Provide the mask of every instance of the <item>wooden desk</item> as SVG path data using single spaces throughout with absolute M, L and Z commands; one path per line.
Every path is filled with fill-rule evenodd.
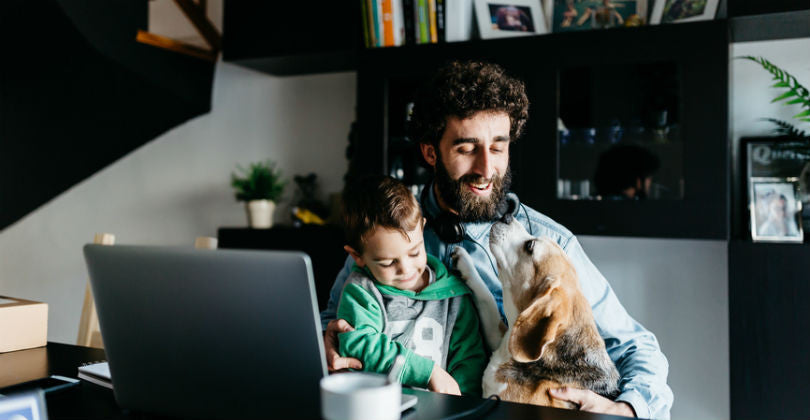
M 47 347 L 0 354 L 0 387 L 38 378 L 46 374 L 54 374 L 72 377 L 77 376 L 77 367 L 83 363 L 105 359 L 104 350 L 54 343 L 49 343 Z M 152 419 L 161 417 L 126 412 L 117 406 L 112 390 L 83 381 L 80 385 L 47 396 L 48 413 L 51 420 L 66 419 Z M 454 396 L 409 389 L 404 389 L 405 393 L 417 395 L 419 399 L 416 408 L 406 411 L 403 415 L 403 420 L 437 420 L 475 407 L 483 401 L 479 398 Z M 541 420 L 548 419 L 571 420 L 606 420 L 623 418 L 588 413 L 504 402 L 499 402 L 496 407 L 488 412 L 485 416 L 475 418 L 520 420 L 524 419 Z M 280 418 L 289 419 L 294 417 L 286 410 L 280 410 L 268 413 L 267 419 Z M 318 397 L 314 395 L 312 403 L 319 404 Z

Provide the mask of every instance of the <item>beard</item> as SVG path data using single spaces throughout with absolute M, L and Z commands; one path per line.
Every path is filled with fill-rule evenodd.
M 439 194 L 444 203 L 458 212 L 458 216 L 461 222 L 475 222 L 494 221 L 499 215 L 499 207 L 509 189 L 511 182 L 511 172 L 508 166 L 504 175 L 495 175 L 490 180 L 479 175 L 471 174 L 462 175 L 459 179 L 454 180 L 447 171 L 440 156 L 439 156 L 435 171 L 435 181 L 437 185 Z M 486 184 L 492 182 L 492 190 L 488 197 L 481 197 L 469 190 L 468 183 L 479 184 Z

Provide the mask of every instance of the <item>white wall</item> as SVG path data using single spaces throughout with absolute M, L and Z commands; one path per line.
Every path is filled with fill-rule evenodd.
M 278 78 L 220 62 L 216 68 L 211 112 L 175 128 L 116 162 L 62 194 L 0 233 L 0 294 L 49 302 L 49 340 L 75 344 L 87 275 L 81 251 L 82 245 L 91 241 L 95 232 L 115 233 L 117 243 L 133 244 L 192 245 L 195 237 L 201 235 L 215 236 L 218 226 L 245 226 L 246 217 L 240 204 L 235 202 L 228 178 L 235 166 L 268 158 L 275 160 L 285 176 L 316 172 L 323 192 L 339 192 L 348 163 L 344 156 L 350 124 L 354 119 L 356 77 L 354 73 Z M 288 208 L 283 202 L 276 219 L 287 219 Z M 295 188 L 291 180 L 283 199 L 289 200 Z
M 727 246 L 725 241 L 618 238 L 585 236 L 579 238 L 587 254 L 611 284 L 623 305 L 634 318 L 655 334 L 670 365 L 668 382 L 676 398 L 671 413 L 671 419 L 729 419 L 728 293 L 727 268 Z
M 761 119 L 766 118 L 774 118 L 787 121 L 806 131 L 810 131 L 810 124 L 792 120 L 791 116 L 801 111 L 799 105 L 782 105 L 787 101 L 782 101 L 777 104 L 769 104 L 772 99 L 784 92 L 784 89 L 770 88 L 773 83 L 771 75 L 758 64 L 748 60 L 733 60 L 731 68 L 731 75 L 733 88 L 731 113 L 732 117 L 732 132 L 735 138 L 749 136 L 772 135 L 773 124 Z M 762 56 L 794 76 L 806 87 L 810 88 L 810 37 L 790 40 L 740 43 L 734 44 L 731 52 L 734 57 L 751 55 L 757 57 Z

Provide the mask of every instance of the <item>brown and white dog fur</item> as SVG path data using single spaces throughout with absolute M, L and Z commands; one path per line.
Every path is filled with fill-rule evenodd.
M 503 307 L 509 326 L 507 330 L 503 325 L 494 298 L 476 271 L 468 253 L 460 247 L 456 248 L 453 257 L 455 265 L 473 292 L 486 341 L 493 353 L 482 380 L 484 396 L 498 394 L 503 400 L 564 408 L 578 408 L 573 404 L 551 398 L 548 389 L 566 386 L 587 389 L 611 399 L 618 395 L 618 373 L 597 330 L 590 306 L 580 289 L 575 268 L 561 247 L 550 239 L 530 236 L 517 220 L 513 219 L 509 224 L 495 223 L 490 232 L 490 248 L 496 260 L 503 289 Z

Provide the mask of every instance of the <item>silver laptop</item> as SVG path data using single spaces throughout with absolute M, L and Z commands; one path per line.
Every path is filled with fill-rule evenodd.
M 327 374 L 317 302 L 309 256 L 300 252 L 276 251 L 201 250 L 163 247 L 85 245 L 84 251 L 117 402 L 121 407 L 141 411 L 187 417 L 212 418 L 319 418 L 320 402 L 319 380 Z M 415 404 L 415 396 L 403 395 L 403 410 Z
M 319 417 L 319 381 L 326 373 L 320 322 L 309 257 L 303 253 L 282 251 L 197 250 L 159 247 L 86 245 L 84 251 L 117 402 L 122 407 L 139 411 L 204 418 L 283 417 L 285 412 L 301 417 Z

